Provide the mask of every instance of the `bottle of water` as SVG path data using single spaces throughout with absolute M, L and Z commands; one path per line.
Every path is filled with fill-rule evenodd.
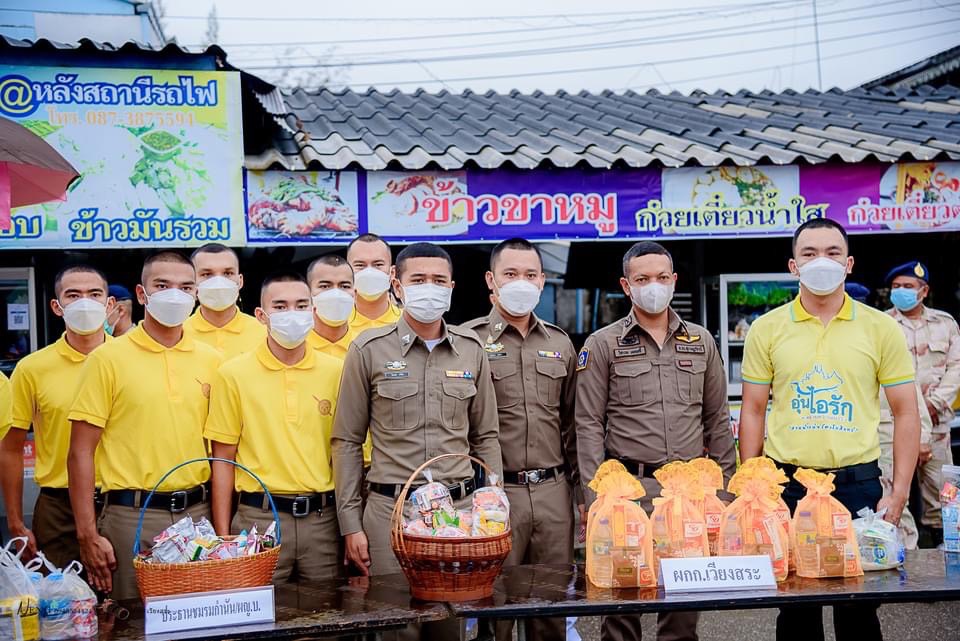
M 798 568 L 807 573 L 819 574 L 819 555 L 817 541 L 818 532 L 816 523 L 810 511 L 800 511 L 797 516 L 795 528 L 796 532 Z
M 602 517 L 597 524 L 591 544 L 592 560 L 592 570 L 590 578 L 593 584 L 604 589 L 613 586 L 612 552 L 613 542 L 612 531 L 608 519 Z

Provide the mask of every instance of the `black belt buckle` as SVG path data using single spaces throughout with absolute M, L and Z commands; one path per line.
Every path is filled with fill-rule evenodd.
M 291 509 L 291 513 L 294 518 L 302 518 L 307 516 L 311 513 L 310 506 L 311 501 L 310 497 L 298 496 L 292 500 Z
M 521 471 L 518 475 L 518 483 L 526 485 L 543 483 L 546 479 L 547 470 L 542 468 L 538 469 Z
M 188 508 L 188 492 L 184 490 L 170 492 L 170 504 L 169 511 L 172 513 L 182 513 Z M 180 500 L 180 504 L 178 506 L 178 500 Z

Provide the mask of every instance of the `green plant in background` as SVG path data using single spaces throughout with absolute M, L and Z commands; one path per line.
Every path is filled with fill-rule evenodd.
M 747 307 L 752 308 L 773 307 L 781 305 L 793 299 L 795 292 L 789 288 L 773 283 L 738 283 L 728 289 L 727 300 L 729 307 Z

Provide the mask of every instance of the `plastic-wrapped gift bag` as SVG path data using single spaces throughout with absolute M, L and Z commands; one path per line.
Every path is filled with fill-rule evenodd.
M 793 519 L 794 546 L 798 576 L 809 578 L 862 576 L 863 572 L 860 554 L 850 512 L 832 494 L 835 488 L 833 474 L 825 474 L 811 469 L 799 468 L 793 477 L 807 489 L 807 495 L 799 501 Z
M 728 485 L 728 491 L 739 496 L 741 484 L 751 478 L 758 477 L 763 479 L 772 484 L 783 485 L 789 482 L 788 477 L 776 464 L 773 460 L 767 457 L 755 457 L 744 462 L 741 466 Z M 794 537 L 792 530 L 792 515 L 782 496 L 782 489 L 777 493 L 776 500 L 777 505 L 775 513 L 788 533 L 788 548 L 787 555 L 789 572 L 795 571 L 795 556 L 793 550 Z
M 589 486 L 598 496 L 589 509 L 586 542 L 586 572 L 590 583 L 600 588 L 641 587 L 653 587 L 657 585 L 656 568 L 652 546 L 650 522 L 646 514 L 636 501 L 646 495 L 642 484 L 617 461 L 611 460 L 602 463 Z
M 720 535 L 719 546 L 719 556 L 766 555 L 771 559 L 775 579 L 779 582 L 787 579 L 789 572 L 789 534 L 776 513 L 782 487 L 758 475 L 738 483 L 738 496 L 725 510 L 722 516 L 723 524 Z
M 858 518 L 853 520 L 853 528 L 855 533 L 864 571 L 874 571 L 894 569 L 903 564 L 905 557 L 905 548 L 899 527 L 882 519 L 886 512 L 886 507 L 878 513 L 866 507 L 858 511 Z
M 726 506 L 717 495 L 718 491 L 722 490 L 724 485 L 722 468 L 713 460 L 705 457 L 690 460 L 687 465 L 697 470 L 702 490 L 702 497 L 695 501 L 698 507 L 703 513 L 707 532 L 710 555 L 714 556 L 718 555 L 718 545 L 722 521 L 722 514 Z
M 703 511 L 699 509 L 689 497 L 702 493 L 698 471 L 682 462 L 672 462 L 654 472 L 655 479 L 661 484 L 661 495 L 653 499 L 654 508 L 651 517 L 651 524 L 654 552 L 657 558 L 701 557 L 709 555 L 709 545 Z
M 37 589 L 28 572 L 19 559 L 26 548 L 27 540 L 24 536 L 12 539 L 4 548 L 0 549 L 0 641 L 36 641 L 40 640 L 39 599 Z M 15 552 L 17 544 L 23 546 Z
M 71 639 L 90 639 L 98 636 L 98 621 L 96 611 L 97 599 L 93 591 L 81 577 L 82 565 L 75 560 L 62 570 L 52 565 L 41 553 L 27 567 L 32 568 L 45 568 L 50 573 L 40 580 L 38 585 L 41 635 L 43 641 L 59 641 Z

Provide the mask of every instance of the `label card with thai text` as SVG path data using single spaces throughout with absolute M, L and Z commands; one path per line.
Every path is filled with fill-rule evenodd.
M 765 555 L 753 556 L 699 557 L 661 559 L 661 580 L 665 593 L 776 589 L 776 583 L 770 558 Z
M 186 594 L 147 598 L 145 604 L 145 630 L 147 634 L 155 634 L 207 628 L 275 622 L 274 597 L 273 585 L 243 589 Z

